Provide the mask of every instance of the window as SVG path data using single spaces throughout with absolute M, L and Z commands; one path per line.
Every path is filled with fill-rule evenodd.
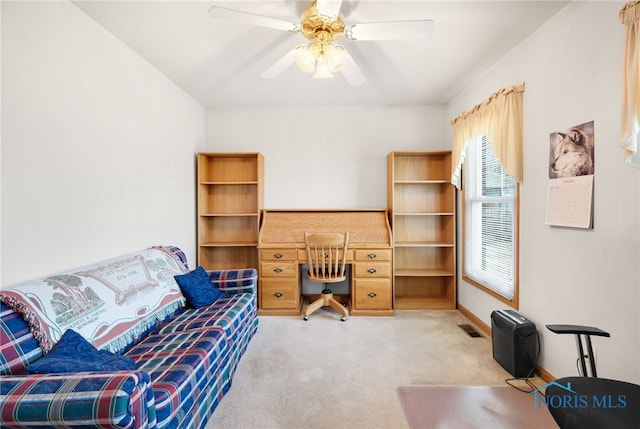
M 464 279 L 517 308 L 518 302 L 517 286 L 518 248 L 517 237 L 518 188 L 514 178 L 504 174 L 503 169 L 494 154 L 492 146 L 486 137 L 482 136 L 469 141 L 464 166 L 464 244 L 463 274 Z

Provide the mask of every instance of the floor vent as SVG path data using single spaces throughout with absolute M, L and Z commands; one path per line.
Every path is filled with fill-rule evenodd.
M 475 338 L 479 338 L 483 337 L 481 333 L 480 333 L 472 326 L 468 324 L 461 324 L 457 326 L 459 327 L 469 335 L 470 337 Z

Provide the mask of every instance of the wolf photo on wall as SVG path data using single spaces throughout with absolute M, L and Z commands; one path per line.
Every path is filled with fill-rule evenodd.
M 588 175 L 594 175 L 594 121 L 590 121 L 570 128 L 564 131 L 557 131 L 550 134 L 550 148 L 549 177 L 550 179 Z

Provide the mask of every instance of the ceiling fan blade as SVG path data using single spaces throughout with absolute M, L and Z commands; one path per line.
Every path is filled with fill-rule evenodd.
M 240 22 L 270 28 L 287 31 L 294 32 L 300 31 L 300 25 L 297 23 L 293 23 L 278 19 L 256 14 L 217 6 L 212 6 L 209 10 L 209 14 L 214 18 Z
M 413 21 L 402 21 L 392 22 L 370 23 L 349 25 L 345 29 L 345 35 L 348 39 L 356 41 L 367 40 L 404 40 L 424 38 L 433 34 L 434 30 L 434 24 L 433 20 L 417 20 Z
M 367 78 L 366 77 L 351 55 L 345 50 L 346 55 L 342 64 L 339 70 L 350 85 L 355 87 L 361 85 L 366 82 Z
M 338 16 L 341 8 L 342 0 L 317 0 L 316 6 L 317 14 L 323 19 L 329 22 L 334 21 Z
M 294 48 L 277 61 L 270 67 L 261 74 L 260 77 L 268 79 L 274 78 L 286 70 L 291 64 L 295 63 L 296 51 L 297 48 Z

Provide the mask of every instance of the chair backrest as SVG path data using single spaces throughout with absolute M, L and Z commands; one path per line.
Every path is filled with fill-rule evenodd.
M 305 241 L 308 263 L 308 270 L 309 280 L 317 282 L 330 283 L 336 283 L 344 280 L 346 276 L 345 271 L 348 242 L 349 237 L 348 232 L 343 233 L 309 233 L 305 232 Z

